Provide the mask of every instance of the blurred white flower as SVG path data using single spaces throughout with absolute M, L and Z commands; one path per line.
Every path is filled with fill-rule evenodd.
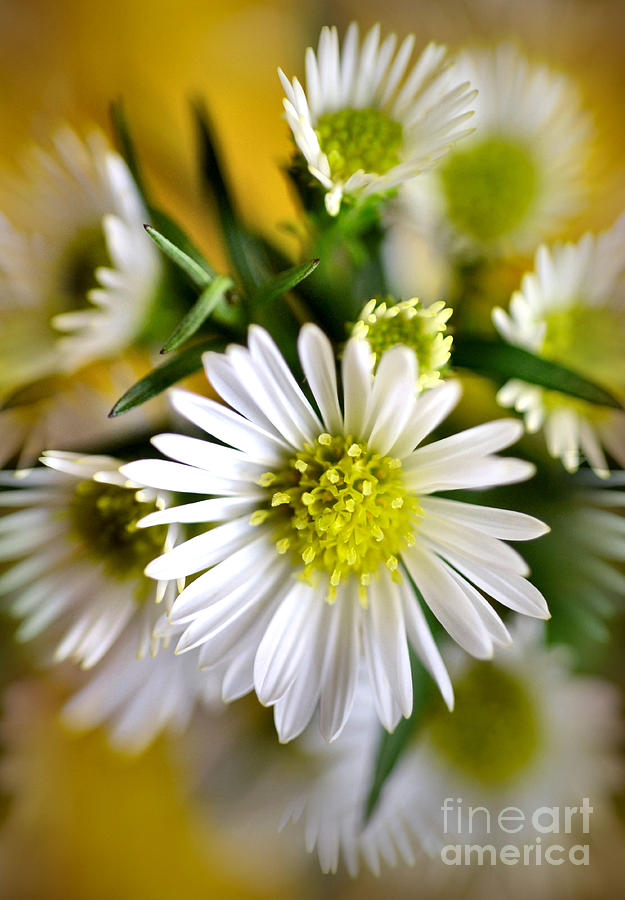
M 213 527 L 154 560 L 145 571 L 154 578 L 175 579 L 209 569 L 184 589 L 172 607 L 171 622 L 187 626 L 177 647 L 181 651 L 201 646 L 200 661 L 205 666 L 225 665 L 224 700 L 240 696 L 254 688 L 264 705 L 274 705 L 277 731 L 284 742 L 303 731 L 319 702 L 321 729 L 328 741 L 339 735 L 352 709 L 359 662 L 364 653 L 379 717 L 389 731 L 413 709 L 409 641 L 452 706 L 452 689 L 410 579 L 448 632 L 469 654 L 489 658 L 494 644 L 509 641 L 506 628 L 475 585 L 506 606 L 541 619 L 549 615 L 543 596 L 523 577 L 529 573 L 523 559 L 503 541 L 535 538 L 549 530 L 540 521 L 516 512 L 480 507 L 430 496 L 433 492 L 510 483 L 530 477 L 534 468 L 525 461 L 493 455 L 519 438 L 521 424 L 510 420 L 489 423 L 415 449 L 446 416 L 458 399 L 459 386 L 451 381 L 416 397 L 416 357 L 405 345 L 384 352 L 373 376 L 369 344 L 354 338 L 347 343 L 342 362 L 344 410 L 339 405 L 335 358 L 329 340 L 311 323 L 300 331 L 299 356 L 320 416 L 305 397 L 267 331 L 252 325 L 247 347 L 231 346 L 225 354 L 209 353 L 203 358 L 208 379 L 232 409 L 179 389 L 171 394 L 175 410 L 229 447 L 175 434 L 154 437 L 154 446 L 176 461 L 141 460 L 121 468 L 133 482 L 160 489 L 210 495 L 214 498 L 148 515 L 143 524 L 174 522 L 214 523 Z
M 577 815 L 566 834 L 564 820 L 553 841 L 567 848 L 588 840 L 579 811 L 584 797 L 589 797 L 591 829 L 613 819 L 609 805 L 623 772 L 618 750 L 622 732 L 617 689 L 602 680 L 572 674 L 571 658 L 563 647 L 545 647 L 542 627 L 522 620 L 514 632 L 514 645 L 497 650 L 494 662 L 474 662 L 451 650 L 450 665 L 457 687 L 457 705 L 452 715 L 442 708 L 429 712 L 385 785 L 369 820 L 364 814 L 379 743 L 379 729 L 368 693 L 359 688 L 357 707 L 342 736 L 328 748 L 312 726 L 295 745 L 311 762 L 287 806 L 283 823 L 303 818 L 307 850 L 317 849 L 323 871 L 336 871 L 341 856 L 352 876 L 358 871 L 360 859 L 377 875 L 382 865 L 417 864 L 423 895 L 436 895 L 452 873 L 454 890 L 458 890 L 460 871 L 425 858 L 424 852 L 437 856 L 446 845 L 494 845 L 498 852 L 505 845 L 536 844 L 531 815 L 542 807 L 575 807 Z M 513 807 L 527 818 L 513 833 L 497 826 L 499 811 Z M 525 866 L 515 882 L 524 892 L 536 878 L 546 880 L 545 867 Z M 503 865 L 487 868 L 489 881 L 499 884 L 497 869 L 510 870 Z M 475 873 L 470 866 L 461 882 L 466 893 Z M 473 895 L 484 896 L 483 881 Z M 470 808 L 477 810 L 469 822 Z
M 504 339 L 545 358 L 565 365 L 610 391 L 618 398 L 625 399 L 625 217 L 621 217 L 613 227 L 597 236 L 586 234 L 577 243 L 557 244 L 551 249 L 543 245 L 536 251 L 535 272 L 525 275 L 520 290 L 513 295 L 508 313 L 498 307 L 493 312 L 494 323 Z M 528 431 L 535 432 L 543 427 L 549 452 L 571 472 L 579 468 L 581 452 L 598 475 L 607 476 L 608 468 L 602 444 L 621 466 L 625 466 L 625 413 L 602 407 L 513 379 L 502 387 L 498 395 L 499 403 L 523 413 Z
M 96 361 L 116 357 L 132 345 L 146 325 L 161 273 L 158 255 L 142 227 L 148 216 L 124 160 L 110 149 L 102 133 L 92 132 L 84 142 L 67 127 L 57 132 L 50 152 L 34 146 L 24 161 L 24 174 L 3 185 L 0 219 L 0 400 L 7 408 L 1 415 L 0 457 L 8 458 L 28 435 L 19 408 L 39 403 L 39 416 L 52 422 L 31 424 L 34 429 L 52 431 L 60 408 L 79 404 L 78 396 L 68 400 L 61 389 L 64 379 Z M 89 394 L 95 378 L 87 376 L 82 392 Z M 83 420 L 95 418 L 85 404 Z M 40 443 L 29 455 L 36 455 L 42 448 Z M 97 412 L 104 418 L 107 406 Z
M 380 45 L 380 26 L 374 26 L 359 47 L 358 26 L 353 22 L 348 29 L 341 50 L 336 28 L 323 27 L 316 53 L 309 47 L 306 54 L 306 93 L 295 77 L 292 82 L 279 70 L 286 96 L 284 103 L 287 121 L 310 172 L 326 190 L 326 208 L 332 216 L 338 214 L 343 196 L 366 196 L 388 191 L 434 165 L 453 143 L 471 132 L 465 126 L 475 94 L 463 78 L 450 78 L 446 48 L 433 44 L 428 45 L 412 68 L 408 67 L 414 44 L 414 35 L 405 38 L 395 56 L 396 37 L 393 33 Z
M 118 471 L 119 461 L 106 457 L 47 451 L 42 460 L 47 468 L 0 473 L 0 484 L 7 488 L 0 493 L 0 507 L 7 511 L 0 520 L 0 559 L 6 565 L 0 577 L 0 594 L 10 602 L 9 610 L 22 620 L 16 638 L 25 641 L 41 636 L 41 642 L 55 645 L 51 661 L 72 660 L 85 669 L 95 668 L 78 694 L 69 703 L 64 714 L 71 726 L 83 728 L 110 721 L 112 744 L 132 753 L 143 749 L 163 727 L 178 731 L 185 725 L 197 700 L 217 697 L 211 681 L 199 671 L 197 653 L 182 661 L 175 658 L 168 631 L 158 624 L 163 615 L 161 600 L 168 609 L 176 592 L 176 583 L 160 582 L 156 585 L 142 573 L 146 563 L 160 550 L 174 545 L 179 533 L 176 525 L 137 530 L 137 519 L 164 506 L 167 496 L 156 491 L 131 489 Z M 170 646 L 157 652 L 161 643 Z
M 503 44 L 491 49 L 462 51 L 455 60 L 453 71 L 457 81 L 468 81 L 479 90 L 475 105 L 474 134 L 449 153 L 435 170 L 404 185 L 387 242 L 391 258 L 395 241 L 405 245 L 411 233 L 433 247 L 428 255 L 434 259 L 443 254 L 452 257 L 532 252 L 540 241 L 555 236 L 582 207 L 587 191 L 587 164 L 591 147 L 592 130 L 589 116 L 582 111 L 580 98 L 574 83 L 565 75 L 550 70 L 546 65 L 528 61 L 513 45 Z M 414 267 L 410 291 L 422 291 L 419 271 Z

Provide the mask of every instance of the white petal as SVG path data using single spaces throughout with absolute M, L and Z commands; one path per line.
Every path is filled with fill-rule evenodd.
M 343 419 L 339 405 L 334 352 L 328 338 L 316 325 L 308 323 L 302 327 L 298 340 L 298 351 L 303 370 L 319 408 L 326 430 L 332 434 L 340 434 L 343 429 Z
M 412 710 L 413 697 L 411 669 L 403 613 L 397 586 L 383 571 L 378 579 L 373 581 L 368 591 L 369 609 L 362 616 L 364 629 L 370 628 L 372 632 L 371 640 L 376 642 L 380 658 L 393 695 L 403 715 L 408 718 Z
M 351 578 L 347 585 L 339 591 L 337 598 L 330 610 L 326 640 L 326 648 L 321 687 L 319 724 L 321 733 L 327 741 L 332 741 L 339 736 L 352 710 L 357 682 L 360 652 L 359 633 L 360 608 L 357 587 Z
M 267 467 L 252 461 L 242 452 L 210 442 L 184 435 L 170 434 L 161 434 L 152 438 L 151 442 L 161 453 L 179 462 L 211 472 L 216 471 L 221 478 L 255 482 L 265 471 Z
M 459 555 L 446 550 L 445 557 L 456 569 L 492 597 L 515 611 L 538 618 L 545 619 L 550 617 L 546 601 L 540 592 L 529 582 L 514 573 L 506 573 L 492 570 L 464 558 Z
M 345 433 L 359 439 L 363 436 L 372 384 L 372 374 L 371 353 L 369 344 L 365 341 L 352 338 L 347 343 L 344 353 L 342 363 L 343 388 L 344 392 L 344 421 Z
M 256 536 L 253 526 L 249 526 L 249 517 L 245 516 L 214 528 L 188 540 L 152 561 L 146 568 L 145 572 L 150 578 L 167 580 L 174 579 L 200 571 L 219 562 Z
M 467 525 L 485 534 L 505 540 L 520 541 L 538 538 L 550 531 L 549 526 L 534 517 L 525 514 L 510 510 L 477 505 L 435 497 L 428 497 L 423 499 L 422 504 L 424 510 L 441 514 L 460 525 Z
M 466 597 L 434 554 L 415 546 L 402 554 L 402 558 L 422 596 L 436 617 L 454 640 L 469 653 L 478 658 L 491 658 L 493 653 L 492 641 L 480 618 Z
M 267 431 L 258 427 L 241 416 L 214 401 L 180 389 L 173 389 L 170 394 L 172 406 L 182 415 L 198 427 L 222 441 L 247 453 L 252 461 L 271 466 L 280 465 L 289 449 L 288 443 L 282 442 Z
M 254 666 L 254 676 L 255 688 L 260 701 L 265 705 L 271 705 L 280 699 L 295 679 L 306 645 L 314 634 L 314 622 L 320 611 L 321 604 L 325 602 L 322 593 L 305 584 L 296 583 L 276 612 L 265 633 L 258 649 Z
M 454 705 L 454 699 L 453 688 L 446 668 L 432 635 L 419 602 L 413 591 L 404 580 L 400 587 L 400 593 L 402 600 L 406 630 L 408 639 L 423 664 L 437 684 L 445 702 L 451 711 Z

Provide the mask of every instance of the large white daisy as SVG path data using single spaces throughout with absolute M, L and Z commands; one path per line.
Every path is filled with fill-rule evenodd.
M 267 332 L 253 325 L 247 348 L 232 345 L 225 354 L 205 354 L 205 370 L 212 385 L 232 408 L 179 389 L 171 394 L 176 411 L 229 447 L 170 433 L 152 439 L 156 447 L 176 461 L 142 460 L 121 468 L 133 483 L 213 497 L 146 517 L 143 523 L 204 522 L 214 526 L 153 561 L 145 572 L 155 578 L 176 579 L 208 569 L 185 588 L 173 604 L 171 621 L 187 625 L 178 645 L 180 652 L 200 646 L 202 664 L 228 666 L 226 691 L 232 696 L 255 688 L 262 703 L 273 706 L 280 739 L 289 740 L 304 729 L 319 701 L 321 730 L 329 741 L 339 734 L 352 708 L 359 661 L 364 654 L 380 719 L 389 731 L 413 708 L 408 641 L 439 683 L 447 704 L 452 705 L 452 689 L 411 582 L 449 633 L 473 656 L 490 657 L 494 644 L 509 640 L 505 626 L 474 585 L 508 607 L 532 616 L 549 616 L 543 596 L 525 579 L 527 568 L 521 557 L 500 539 L 523 540 L 543 534 L 547 527 L 533 518 L 507 510 L 487 509 L 431 496 L 436 491 L 509 483 L 530 477 L 533 466 L 523 461 L 493 455 L 519 437 L 521 424 L 507 420 L 486 424 L 423 447 L 417 447 L 456 403 L 460 389 L 451 382 L 415 398 L 416 365 L 414 352 L 400 345 L 383 354 L 373 377 L 369 343 L 354 338 L 347 343 L 342 361 L 343 409 L 339 405 L 335 359 L 329 340 L 312 324 L 303 327 L 299 340 L 300 360 L 319 412 L 312 408 Z
M 591 833 L 614 822 L 609 799 L 618 788 L 623 769 L 617 753 L 621 732 L 616 688 L 601 680 L 572 674 L 571 659 L 563 647 L 545 647 L 542 628 L 525 621 L 516 625 L 514 645 L 497 651 L 494 662 L 474 662 L 452 651 L 448 657 L 457 687 L 457 703 L 453 715 L 442 709 L 426 712 L 426 719 L 388 780 L 370 819 L 365 819 L 365 807 L 379 744 L 379 731 L 373 706 L 361 683 L 353 715 L 339 739 L 329 748 L 311 726 L 296 744 L 309 764 L 308 775 L 300 774 L 293 794 L 287 803 L 283 822 L 303 820 L 307 850 L 316 849 L 323 872 L 336 871 L 341 857 L 351 875 L 356 875 L 361 859 L 377 875 L 383 865 L 419 864 L 420 886 L 424 895 L 449 874 L 455 891 L 462 873 L 439 862 L 441 850 L 447 845 L 487 844 L 496 846 L 534 844 L 538 835 L 546 844 L 548 837 L 535 831 L 530 817 L 539 807 L 558 807 L 563 818 L 565 805 L 578 809 L 586 796 L 592 805 Z M 568 846 L 593 839 L 582 833 L 583 821 L 578 814 L 568 833 L 558 832 L 551 842 Z M 506 820 L 513 830 L 499 829 L 496 816 L 507 807 L 522 811 L 525 822 Z M 545 867 L 536 867 L 538 872 L 523 877 L 521 887 L 526 890 L 535 877 L 546 879 Z M 463 890 L 467 890 L 473 874 L 464 869 Z M 425 854 L 439 856 L 438 863 L 426 859 Z M 497 879 L 497 873 L 489 866 L 489 879 Z
M 55 134 L 51 150 L 34 147 L 24 161 L 24 174 L 3 185 L 0 218 L 0 401 L 9 407 L 1 415 L 0 457 L 8 458 L 27 435 L 25 410 L 36 404 L 38 419 L 51 422 L 46 431 L 53 432 L 59 406 L 80 403 L 66 388 L 65 379 L 100 359 L 116 358 L 135 341 L 147 322 L 162 270 L 157 253 L 142 227 L 148 216 L 126 164 L 108 145 L 102 133 L 94 132 L 84 141 L 67 127 Z M 95 377 L 89 373 L 77 383 L 84 384 L 83 395 L 92 392 Z M 98 427 L 88 412 L 83 418 Z M 44 426 L 32 421 L 30 426 L 39 430 Z
M 502 44 L 491 49 L 467 50 L 459 54 L 454 63 L 454 77 L 459 81 L 468 81 L 479 90 L 475 101 L 474 134 L 449 153 L 435 171 L 405 186 L 402 197 L 403 213 L 395 229 L 401 242 L 405 231 L 413 231 L 439 246 L 445 246 L 451 255 L 530 253 L 541 240 L 556 236 L 582 207 L 587 191 L 587 164 L 591 147 L 592 129 L 588 115 L 582 110 L 579 93 L 574 83 L 564 74 L 550 70 L 546 65 L 531 62 L 511 44 Z M 420 288 L 419 280 L 413 282 L 411 289 Z
M 470 133 L 465 125 L 474 93 L 462 78 L 450 78 L 445 47 L 429 44 L 412 68 L 408 68 L 414 45 L 414 35 L 405 38 L 395 55 L 396 37 L 393 33 L 380 44 L 380 28 L 378 24 L 367 34 L 360 48 L 357 24 L 351 23 L 341 50 L 336 28 L 323 27 L 316 55 L 311 47 L 306 52 L 306 93 L 296 77 L 291 81 L 279 70 L 286 96 L 284 103 L 287 121 L 310 172 L 326 190 L 326 208 L 331 215 L 338 214 L 343 196 L 366 196 L 387 191 L 431 167 L 456 141 Z
M 565 365 L 604 387 L 625 402 L 625 217 L 621 217 L 613 227 L 597 236 L 586 234 L 577 243 L 557 244 L 551 249 L 543 245 L 536 251 L 535 272 L 525 275 L 520 290 L 513 295 L 508 313 L 498 307 L 493 313 L 494 323 L 504 339 L 545 358 Z M 504 385 L 497 396 L 501 405 L 515 408 L 524 414 L 527 430 L 534 433 L 543 427 L 549 453 L 560 459 L 569 471 L 577 470 L 582 453 L 598 475 L 607 475 L 608 467 L 602 448 L 602 444 L 620 465 L 625 466 L 625 413 L 594 405 L 514 379 Z

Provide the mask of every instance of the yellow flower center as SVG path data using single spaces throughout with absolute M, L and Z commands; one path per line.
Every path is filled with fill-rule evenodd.
M 83 228 L 68 244 L 59 262 L 58 278 L 54 287 L 55 293 L 50 302 L 55 314 L 85 309 L 90 306 L 86 294 L 97 285 L 95 270 L 100 267 L 110 267 L 111 263 L 102 226 L 98 224 L 92 227 Z
M 382 174 L 399 164 L 403 133 L 402 125 L 394 121 L 383 111 L 374 108 L 345 109 L 332 113 L 327 113 L 320 117 L 315 130 L 322 150 L 327 155 L 332 175 L 339 180 L 344 181 L 361 169 L 368 173 Z
M 454 685 L 456 701 L 453 715 L 442 709 L 431 723 L 430 734 L 436 749 L 453 767 L 481 784 L 495 787 L 508 783 L 525 771 L 535 758 L 540 746 L 540 728 L 535 702 L 520 679 L 506 670 L 491 663 L 474 663 L 466 675 Z
M 331 602 L 335 599 L 338 585 L 353 575 L 359 580 L 362 602 L 366 605 L 366 588 L 382 567 L 392 572 L 394 579 L 399 580 L 398 559 L 401 549 L 414 543 L 414 519 L 422 513 L 417 500 L 403 488 L 400 460 L 370 451 L 366 444 L 347 436 L 321 433 L 314 445 L 308 444 L 290 460 L 282 471 L 264 473 L 260 484 L 273 488 L 269 509 L 259 510 L 252 516 L 252 524 L 259 524 L 273 516 L 276 522 L 274 537 L 278 553 L 291 553 L 295 565 L 302 566 L 302 580 L 313 583 L 322 572 L 329 576 L 330 587 L 327 599 Z
M 103 565 L 106 572 L 110 577 L 122 580 L 135 578 L 149 586 L 148 579 L 141 579 L 146 565 L 162 552 L 167 530 L 166 526 L 157 526 L 140 530 L 136 523 L 143 517 L 157 508 L 156 503 L 139 501 L 134 490 L 89 480 L 79 482 L 69 507 L 69 513 L 72 529 L 75 535 L 84 545 L 89 555 Z
M 418 386 L 422 389 L 434 386 L 440 379 L 441 371 L 449 360 L 453 336 L 444 334 L 447 322 L 453 311 L 445 306 L 443 300 L 421 308 L 418 298 L 393 304 L 386 301 L 377 305 L 372 301 L 366 305 L 352 332 L 353 336 L 366 339 L 376 357 L 376 366 L 385 351 L 398 344 L 402 344 L 414 350 L 418 363 Z
M 487 243 L 500 239 L 520 226 L 533 205 L 538 187 L 538 172 L 530 149 L 519 140 L 494 135 L 476 141 L 449 154 L 439 171 L 447 204 L 449 218 L 458 229 L 478 241 Z
M 585 376 L 621 396 L 625 394 L 625 354 L 623 350 L 625 331 L 625 314 L 611 309 L 578 304 L 573 304 L 563 309 L 559 309 L 547 315 L 545 337 L 540 352 L 545 358 L 569 366 Z

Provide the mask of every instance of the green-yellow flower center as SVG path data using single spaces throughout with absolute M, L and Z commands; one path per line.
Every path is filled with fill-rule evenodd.
M 510 782 L 523 773 L 535 758 L 540 746 L 540 726 L 535 703 L 522 681 L 506 670 L 491 663 L 474 663 L 466 675 L 455 684 L 456 705 L 452 715 L 443 710 L 432 720 L 430 732 L 436 750 L 456 769 L 483 785 L 497 787 Z
M 401 124 L 392 120 L 383 110 L 372 108 L 362 109 L 343 109 L 337 112 L 324 114 L 319 119 L 315 130 L 322 150 L 327 155 L 333 178 L 344 181 L 361 169 L 368 173 L 382 174 L 399 164 L 402 145 L 403 131 Z
M 360 584 L 362 602 L 366 604 L 366 587 L 382 568 L 388 569 L 396 580 L 400 578 L 398 557 L 404 547 L 413 544 L 415 519 L 422 513 L 417 500 L 403 488 L 401 461 L 370 451 L 366 444 L 347 436 L 321 433 L 314 445 L 308 444 L 289 460 L 283 471 L 264 473 L 260 484 L 272 488 L 270 508 L 253 513 L 252 522 L 257 525 L 271 517 L 275 522 L 275 543 L 279 554 L 291 553 L 295 565 L 302 566 L 301 577 L 312 584 L 323 573 L 329 577 L 329 602 L 335 599 L 338 585 L 354 575 Z
M 457 229 L 477 241 L 487 243 L 503 238 L 520 226 L 534 203 L 538 187 L 538 171 L 530 149 L 520 141 L 501 136 L 489 136 L 473 142 L 450 153 L 440 168 L 440 174 L 450 220 Z
M 352 335 L 368 340 L 376 359 L 376 367 L 383 353 L 397 344 L 402 344 L 414 350 L 418 363 L 418 386 L 423 389 L 439 382 L 441 371 L 449 360 L 452 335 L 445 335 L 447 321 L 453 312 L 440 301 L 421 308 L 418 298 L 391 305 L 384 301 L 376 307 L 375 301 L 371 301 L 364 309 L 360 319 L 353 328 Z
M 81 229 L 68 244 L 59 262 L 58 278 L 55 287 L 55 294 L 51 301 L 55 314 L 89 308 L 87 293 L 96 286 L 95 272 L 98 267 L 111 267 L 111 261 L 102 227 L 98 225 Z
M 162 552 L 167 530 L 166 526 L 156 526 L 140 530 L 136 524 L 141 518 L 157 508 L 155 503 L 138 500 L 134 490 L 89 480 L 78 483 L 69 508 L 69 514 L 73 531 L 93 558 L 103 565 L 107 574 L 115 579 L 126 580 L 136 578 L 148 585 L 148 579 L 141 579 L 145 566 Z
M 568 366 L 619 395 L 625 395 L 625 354 L 623 350 L 625 331 L 625 314 L 605 307 L 594 307 L 579 303 L 550 313 L 546 318 L 546 333 L 540 352 L 546 358 Z

